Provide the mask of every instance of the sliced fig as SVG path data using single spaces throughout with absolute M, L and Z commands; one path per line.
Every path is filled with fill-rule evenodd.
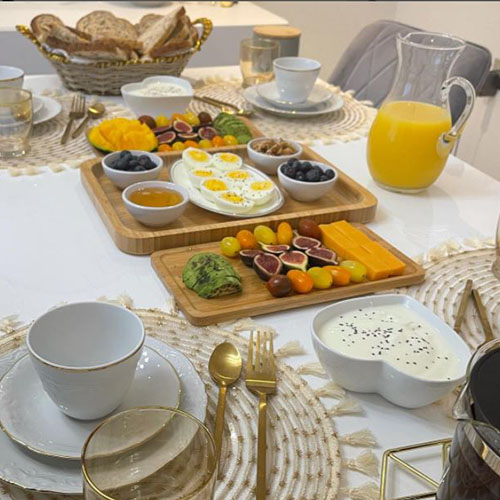
M 246 266 L 251 267 L 252 267 L 254 259 L 256 256 L 263 253 L 261 250 L 253 249 L 249 249 L 245 250 L 242 250 L 238 253 L 242 261 Z
M 290 246 L 285 244 L 281 245 L 270 245 L 262 244 L 261 242 L 261 247 L 263 251 L 269 253 L 278 255 L 282 253 L 286 252 L 290 250 Z
M 279 255 L 279 259 L 284 265 L 287 270 L 296 269 L 306 271 L 308 264 L 308 257 L 305 253 L 295 250 L 291 250 L 293 251 L 286 252 Z
M 185 134 L 194 132 L 193 131 L 192 126 L 183 120 L 177 119 L 178 120 L 174 120 L 173 125 L 172 123 L 173 128 L 176 132 Z
M 318 266 L 320 267 L 328 265 L 337 265 L 336 254 L 332 250 L 325 248 L 314 247 L 309 249 L 305 253 L 309 258 L 310 266 Z
M 293 247 L 297 249 L 298 250 L 304 251 L 310 248 L 321 247 L 321 243 L 318 239 L 302 236 L 297 236 L 293 239 L 292 243 Z
M 168 131 L 172 130 L 172 128 L 169 124 L 169 126 L 159 127 L 157 127 L 151 130 L 156 134 L 154 135 L 160 135 Z
M 217 133 L 216 129 L 210 126 L 204 126 L 199 128 L 198 133 L 198 134 L 202 140 L 203 139 L 212 140 L 217 134 Z
M 282 263 L 278 257 L 272 254 L 265 253 L 261 253 L 253 259 L 253 267 L 258 275 L 262 280 L 267 281 L 273 276 L 280 273 L 283 267 Z
M 194 140 L 198 139 L 198 135 L 195 133 L 178 133 L 178 138 L 184 141 L 189 140 Z
M 158 144 L 171 144 L 176 138 L 176 133 L 173 131 L 167 131 L 158 136 L 157 135 Z

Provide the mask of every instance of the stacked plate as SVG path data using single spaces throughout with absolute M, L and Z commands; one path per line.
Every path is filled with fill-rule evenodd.
M 306 101 L 298 103 L 292 103 L 282 99 L 280 95 L 275 81 L 274 81 L 250 87 L 244 90 L 243 94 L 246 100 L 255 107 L 262 110 L 278 116 L 304 118 L 319 116 L 337 111 L 343 107 L 344 102 L 342 97 L 333 93 L 327 88 L 319 84 L 315 85 L 311 93 Z
M 44 96 L 33 95 L 32 99 L 33 107 L 33 125 L 37 125 L 45 122 L 54 118 L 59 115 L 62 109 L 61 104 L 56 100 L 52 98 Z
M 33 491 L 60 494 L 83 494 L 80 460 L 81 449 L 89 434 L 102 420 L 84 421 L 73 419 L 62 413 L 45 392 L 25 348 L 21 348 L 0 358 L 0 449 L 0 480 Z M 203 382 L 190 362 L 183 354 L 156 339 L 147 337 L 132 385 L 120 407 L 113 413 L 140 406 L 158 405 L 179 408 L 204 422 L 207 406 L 207 398 Z M 158 429 L 149 427 L 141 429 L 141 443 L 155 436 Z M 110 454 L 121 453 L 124 441 L 119 439 L 110 448 Z M 116 487 L 126 486 L 124 478 L 117 478 Z M 140 470 L 148 471 L 147 463 Z

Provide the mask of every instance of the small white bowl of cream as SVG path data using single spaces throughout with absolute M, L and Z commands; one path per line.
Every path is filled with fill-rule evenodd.
M 338 302 L 324 308 L 316 314 L 312 324 L 312 337 L 314 348 L 322 365 L 332 379 L 348 390 L 365 393 L 377 393 L 392 403 L 409 408 L 415 408 L 427 405 L 445 396 L 464 380 L 470 353 L 469 348 L 454 330 L 421 303 L 409 296 L 394 294 L 361 297 Z
M 174 113 L 184 113 L 189 105 L 193 95 L 193 89 L 189 81 L 181 78 L 169 76 L 153 76 L 145 79 L 141 82 L 125 84 L 121 88 L 121 93 L 127 106 L 138 116 L 148 115 L 154 118 L 160 115 L 164 115 L 169 117 Z

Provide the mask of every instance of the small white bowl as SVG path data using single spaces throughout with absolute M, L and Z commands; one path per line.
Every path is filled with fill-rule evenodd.
M 133 172 L 117 170 L 108 166 L 108 162 L 120 155 L 121 151 L 114 152 L 107 155 L 102 159 L 101 163 L 104 173 L 111 181 L 115 185 L 119 188 L 123 189 L 138 182 L 153 180 L 158 178 L 163 167 L 163 159 L 157 155 L 152 153 L 136 150 L 129 150 L 133 156 L 147 155 L 157 166 L 150 170 L 139 172 Z
M 247 145 L 248 156 L 258 169 L 269 175 L 277 175 L 277 170 L 279 165 L 293 158 L 299 158 L 302 153 L 302 148 L 298 142 L 287 140 L 285 141 L 293 145 L 297 152 L 291 155 L 275 156 L 255 151 L 252 146 L 256 143 L 263 140 L 268 139 L 278 140 L 278 138 L 260 137 L 250 141 Z
M 121 88 L 121 94 L 127 106 L 135 113 L 137 117 L 147 115 L 154 118 L 159 115 L 164 115 L 170 117 L 174 113 L 185 113 L 191 101 L 194 91 L 189 81 L 181 78 L 170 76 L 153 76 L 145 79 L 141 82 L 125 84 Z M 160 82 L 178 85 L 185 89 L 187 95 L 171 96 L 148 96 L 136 95 L 130 92 L 140 89 L 153 82 Z
M 179 218 L 184 211 L 189 201 L 189 193 L 185 188 L 176 184 L 164 181 L 147 181 L 134 184 L 126 188 L 122 193 L 122 199 L 128 212 L 138 221 L 147 226 L 158 227 L 167 225 Z M 177 192 L 181 195 L 183 199 L 178 205 L 167 207 L 149 207 L 136 204 L 130 201 L 128 197 L 135 190 L 150 187 L 157 187 L 172 190 Z
M 320 362 L 331 378 L 346 389 L 363 393 L 377 393 L 394 404 L 408 408 L 422 407 L 440 399 L 464 381 L 470 353 L 468 346 L 454 330 L 421 303 L 409 296 L 394 294 L 384 295 L 374 295 L 341 301 L 328 306 L 319 311 L 314 318 L 311 327 L 313 345 Z M 459 375 L 452 380 L 430 380 L 402 372 L 384 360 L 376 359 L 360 359 L 343 354 L 324 343 L 318 335 L 321 325 L 331 318 L 350 311 L 375 306 L 385 306 L 395 304 L 402 304 L 417 314 L 428 323 L 435 327 L 460 359 Z
M 319 166 L 324 172 L 328 170 L 333 170 L 335 174 L 333 178 L 322 182 L 309 182 L 292 179 L 283 174 L 281 170 L 286 163 L 282 163 L 278 168 L 278 177 L 281 184 L 292 198 L 298 201 L 305 202 L 312 202 L 324 196 L 333 186 L 337 182 L 338 176 L 336 169 L 328 165 L 318 162 L 310 161 L 311 164 Z

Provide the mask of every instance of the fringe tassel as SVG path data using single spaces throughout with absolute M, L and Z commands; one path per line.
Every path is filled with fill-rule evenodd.
M 310 362 L 312 363 L 307 363 L 300 366 L 296 369 L 296 373 L 300 375 L 310 375 L 322 378 L 328 378 L 327 374 L 319 362 Z
M 342 444 L 347 444 L 353 446 L 358 446 L 373 447 L 377 446 L 377 442 L 375 437 L 371 431 L 367 429 L 362 430 L 353 432 L 353 433 L 337 437 Z
M 27 175 L 31 176 L 33 175 L 37 175 L 41 173 L 40 169 L 34 166 L 27 166 L 24 171 L 24 174 Z
M 11 315 L 0 318 L 0 332 L 6 333 L 10 333 L 16 329 L 16 327 L 20 325 L 20 321 L 18 319 L 18 314 L 13 314 L 15 315 Z
M 133 304 L 133 302 L 132 298 L 127 295 L 123 294 L 122 294 L 114 298 L 109 298 L 105 296 L 101 296 L 96 299 L 98 301 L 119 305 L 128 309 L 132 308 Z
M 363 413 L 363 410 L 359 404 L 354 400 L 350 398 L 344 398 L 341 402 L 331 409 L 327 410 L 327 414 L 330 416 L 339 416 L 348 414 L 352 414 Z
M 338 399 L 342 399 L 345 395 L 345 390 L 333 381 L 330 381 L 323 386 L 318 389 L 314 391 L 317 397 L 329 397 Z
M 254 331 L 267 332 L 272 334 L 276 338 L 278 334 L 276 330 L 272 327 L 267 325 L 260 325 L 250 318 L 244 318 L 235 322 L 231 325 L 232 333 L 238 333 L 244 331 Z
M 368 482 L 358 487 L 352 488 L 341 488 L 340 493 L 354 500 L 378 500 L 380 497 L 380 491 L 379 487 L 376 483 L 372 482 Z
M 10 176 L 15 177 L 22 175 L 22 170 L 19 168 L 12 167 L 8 167 L 8 169 L 7 169 Z
M 65 170 L 65 168 L 63 164 L 55 163 L 50 163 L 49 165 L 48 163 L 48 168 L 54 173 L 58 173 L 64 170 Z
M 275 352 L 275 357 L 280 358 L 301 355 L 305 354 L 305 351 L 299 341 L 291 341 L 284 345 Z
M 352 470 L 360 472 L 372 477 L 378 477 L 379 473 L 379 468 L 378 459 L 376 455 L 370 450 L 364 450 L 359 456 L 354 459 L 347 459 L 343 460 L 343 465 L 348 468 Z
M 178 315 L 178 310 L 176 302 L 174 297 L 172 296 L 168 296 L 166 302 L 167 300 L 167 313 L 171 315 L 172 316 L 177 317 Z

